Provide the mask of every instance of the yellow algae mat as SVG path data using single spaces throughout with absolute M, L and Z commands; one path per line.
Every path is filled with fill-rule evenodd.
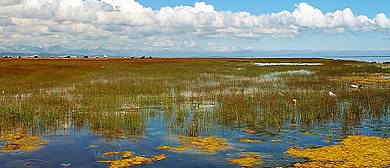
M 19 132 L 3 134 L 0 137 L 0 142 L 7 142 L 2 146 L 0 146 L 0 152 L 8 152 L 18 150 L 33 150 L 37 149 L 42 146 L 46 144 L 46 143 L 42 141 L 40 137 L 34 136 L 28 136 L 28 133 L 23 131 L 17 131 Z
M 237 164 L 243 167 L 251 167 L 256 166 L 264 163 L 262 162 L 261 161 L 260 154 L 256 152 L 245 152 L 238 158 L 227 158 L 228 162 L 232 164 Z
M 328 146 L 317 148 L 311 148 L 302 150 L 297 147 L 292 147 L 285 153 L 295 156 L 308 158 L 310 160 L 308 162 L 295 164 L 295 167 L 382 167 L 390 165 L 390 139 L 388 138 L 375 137 L 359 135 L 354 136 L 349 136 L 337 145 L 333 146 Z
M 245 138 L 240 138 L 239 140 L 240 142 L 249 143 L 258 143 L 263 141 L 260 140 L 256 140 Z
M 107 152 L 102 155 L 102 158 L 115 155 L 122 155 L 119 159 L 115 160 L 100 160 L 97 162 L 105 164 L 111 164 L 107 167 L 110 168 L 118 168 L 134 166 L 152 162 L 157 161 L 163 160 L 166 158 L 165 154 L 157 155 L 158 156 L 153 156 L 150 158 L 139 156 L 132 156 L 132 152 Z
M 231 147 L 227 145 L 227 140 L 224 138 L 220 138 L 212 136 L 208 137 L 191 137 L 181 136 L 179 137 L 180 143 L 179 141 L 180 146 L 175 147 L 167 146 L 160 146 L 155 149 L 159 150 L 180 151 L 185 150 L 191 148 L 199 148 L 201 149 L 196 151 L 198 152 L 216 153 L 214 152 L 217 150 L 226 150 L 231 149 Z

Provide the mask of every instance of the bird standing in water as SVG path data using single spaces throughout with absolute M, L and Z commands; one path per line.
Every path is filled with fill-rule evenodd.
M 335 92 L 330 91 L 328 92 L 329 96 L 334 97 L 338 96 L 334 93 Z

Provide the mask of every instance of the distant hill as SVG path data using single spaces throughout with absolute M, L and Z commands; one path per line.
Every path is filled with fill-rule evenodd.
M 255 50 L 225 51 L 217 51 L 195 50 L 186 51 L 166 50 L 140 50 L 136 49 L 126 50 L 112 50 L 101 47 L 93 49 L 71 49 L 64 47 L 60 45 L 56 45 L 48 47 L 41 47 L 22 45 L 0 45 L 0 55 L 32 55 L 37 54 L 42 56 L 59 55 L 80 55 L 78 56 L 87 55 L 91 56 L 98 55 L 108 55 L 113 57 L 130 56 L 138 56 L 142 55 L 160 57 L 290 57 L 294 58 L 305 57 L 328 57 L 351 56 L 390 56 L 390 50 L 368 50 L 358 51 L 354 50 L 338 51 L 323 51 L 301 50 L 277 50 L 273 51 Z

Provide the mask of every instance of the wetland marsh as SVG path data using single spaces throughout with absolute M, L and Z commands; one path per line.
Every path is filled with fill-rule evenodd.
M 131 166 L 152 167 L 273 167 L 349 166 L 386 166 L 390 164 L 388 150 L 382 151 L 390 146 L 388 135 L 390 128 L 390 71 L 388 64 L 322 59 L 176 59 L 0 59 L 0 167 L 126 167 Z M 342 159 L 334 158 L 335 153 L 344 149 L 359 153 L 360 160 L 345 154 Z

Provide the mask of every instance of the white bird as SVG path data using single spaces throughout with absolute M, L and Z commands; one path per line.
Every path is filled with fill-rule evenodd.
M 335 92 L 330 91 L 328 92 L 329 96 L 334 97 L 338 96 L 334 93 Z
M 362 87 L 362 85 L 360 84 L 353 84 L 349 86 L 352 88 L 357 89 L 358 89 Z
M 284 96 L 284 94 L 283 93 L 279 91 L 278 93 L 280 96 Z
M 293 100 L 294 105 L 296 105 L 297 101 L 294 97 Z

